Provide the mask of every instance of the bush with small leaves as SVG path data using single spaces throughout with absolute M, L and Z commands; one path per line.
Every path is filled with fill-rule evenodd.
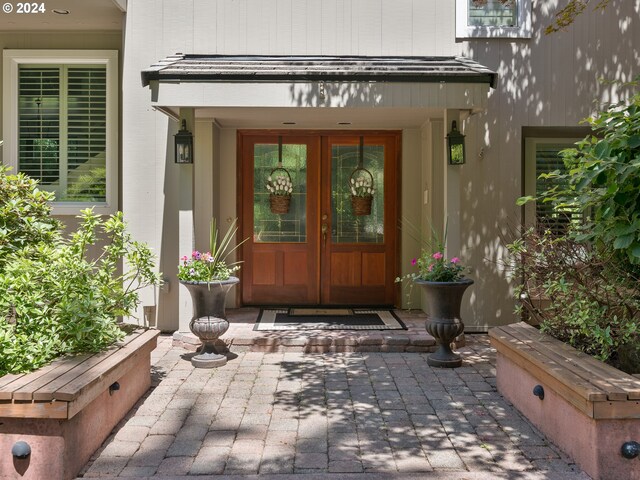
M 36 183 L 21 175 L 9 177 L 4 169 L 0 173 L 0 191 L 14 193 L 2 198 L 1 209 L 5 228 L 3 247 L 0 251 L 0 300 L 0 374 L 26 372 L 37 368 L 64 354 L 101 351 L 125 335 L 122 326 L 118 321 L 119 316 L 131 316 L 139 302 L 137 293 L 142 287 L 159 284 L 159 274 L 155 272 L 153 255 L 147 246 L 132 239 L 127 232 L 122 213 L 117 213 L 104 220 L 90 209 L 82 211 L 80 227 L 69 239 L 62 235 L 60 224 L 50 218 L 49 196 L 37 190 Z M 104 245 L 98 258 L 89 257 L 87 250 L 98 243 L 98 237 Z

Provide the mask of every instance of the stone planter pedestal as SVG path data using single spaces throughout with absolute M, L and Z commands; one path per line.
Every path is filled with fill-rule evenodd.
M 202 346 L 196 355 L 192 357 L 191 362 L 195 368 L 212 368 L 222 366 L 227 363 L 227 356 L 216 351 L 215 342 L 227 331 L 229 326 L 225 313 L 226 296 L 229 290 L 240 281 L 236 276 L 225 280 L 210 282 L 181 282 L 188 290 L 191 296 L 193 304 L 193 316 L 189 326 L 192 333 L 202 342 Z
M 461 302 L 466 289 L 474 283 L 471 279 L 464 278 L 456 282 L 435 282 L 419 280 L 414 281 L 423 289 L 427 298 L 426 311 L 428 317 L 425 326 L 427 332 L 435 338 L 438 346 L 437 351 L 430 355 L 427 360 L 429 365 L 438 367 L 451 368 L 462 366 L 462 358 L 451 350 L 451 344 L 455 338 L 464 332 L 464 324 L 460 317 Z

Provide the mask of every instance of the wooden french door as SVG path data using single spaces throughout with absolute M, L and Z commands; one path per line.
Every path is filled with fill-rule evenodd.
M 392 305 L 396 303 L 397 237 L 399 132 L 268 132 L 240 131 L 239 136 L 239 170 L 242 236 L 250 239 L 242 246 L 242 303 L 246 305 Z M 267 185 L 270 177 L 274 180 L 279 176 L 289 176 L 294 187 L 288 213 L 272 213 Z M 374 195 L 370 215 L 356 215 L 351 204 L 351 179 L 366 178 L 373 178 Z M 275 170 L 280 165 L 287 171 Z

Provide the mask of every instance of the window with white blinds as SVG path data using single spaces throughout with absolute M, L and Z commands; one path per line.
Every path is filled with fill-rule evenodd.
M 556 186 L 561 188 L 567 186 L 559 183 L 558 179 L 540 177 L 544 174 L 556 171 L 564 172 L 566 169 L 562 158 L 559 153 L 564 149 L 573 147 L 573 144 L 550 143 L 538 143 L 536 146 L 536 194 L 546 191 Z M 539 229 L 547 230 L 556 235 L 561 235 L 565 233 L 572 220 L 580 218 L 580 215 L 576 208 L 566 208 L 562 209 L 555 207 L 549 202 L 538 201 L 536 204 L 536 223 Z
M 106 116 L 107 92 L 106 88 L 107 74 L 105 65 L 20 65 L 18 75 L 18 170 L 39 180 L 43 189 L 56 192 L 56 201 L 98 203 L 106 201 L 106 170 L 107 120 Z
M 543 139 L 527 138 L 525 144 L 525 187 L 526 195 L 537 197 L 543 192 L 548 190 L 555 186 L 564 187 L 558 183 L 560 179 L 540 177 L 546 174 L 556 171 L 564 172 L 566 168 L 560 152 L 565 149 L 574 147 L 577 139 Z M 582 216 L 578 208 L 566 207 L 562 209 L 557 208 L 550 202 L 536 201 L 528 215 L 533 218 L 536 228 L 540 230 L 547 230 L 556 235 L 562 235 L 566 233 L 569 226 L 575 222 L 581 222 Z
M 506 37 L 521 38 L 529 38 L 531 34 L 531 0 L 456 0 L 456 36 L 460 38 L 473 37 L 489 38 L 493 37 L 500 38 Z
M 3 49 L 2 54 L 2 139 L 4 143 L 0 153 L 1 162 L 38 180 L 41 189 L 54 192 L 53 213 L 57 215 L 78 215 L 82 209 L 91 208 L 98 214 L 110 214 L 118 210 L 118 165 L 119 147 L 118 52 L 114 50 L 65 50 Z

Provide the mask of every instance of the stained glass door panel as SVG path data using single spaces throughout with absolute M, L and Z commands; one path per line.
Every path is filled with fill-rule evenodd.
M 399 133 L 363 134 L 362 163 L 359 149 L 360 135 L 349 132 L 327 135 L 311 132 L 296 132 L 282 135 L 282 154 L 279 153 L 278 135 L 251 131 L 240 133 L 242 183 L 241 187 L 242 237 L 250 237 L 242 248 L 242 303 L 248 305 L 391 305 L 395 303 L 396 248 L 398 195 L 397 174 Z M 356 215 L 351 202 L 352 174 L 356 169 L 355 182 L 358 178 L 360 166 L 371 174 L 372 192 L 371 212 L 366 215 Z M 274 180 L 282 175 L 290 179 L 292 191 L 288 210 L 274 213 L 270 201 Z M 285 170 L 274 171 L 279 165 Z
M 396 244 L 397 194 L 396 171 L 398 134 L 392 133 L 386 135 L 363 135 L 362 155 L 359 136 L 328 136 L 323 146 L 323 174 L 322 220 L 331 230 L 321 248 L 321 277 L 322 303 L 327 304 L 375 305 L 392 305 L 395 301 Z M 352 202 L 353 193 L 371 198 L 370 212 L 363 214 Z
M 269 135 L 242 135 L 243 203 L 243 236 L 250 238 L 243 247 L 242 286 L 243 302 L 247 304 L 277 305 L 290 304 L 319 304 L 318 220 L 319 138 L 312 136 L 296 136 L 288 135 L 282 137 L 282 154 L 279 153 L 279 136 Z M 288 202 L 288 210 L 273 208 L 270 201 L 274 185 L 278 185 L 278 193 L 282 193 L 283 184 L 290 185 L 291 190 Z

